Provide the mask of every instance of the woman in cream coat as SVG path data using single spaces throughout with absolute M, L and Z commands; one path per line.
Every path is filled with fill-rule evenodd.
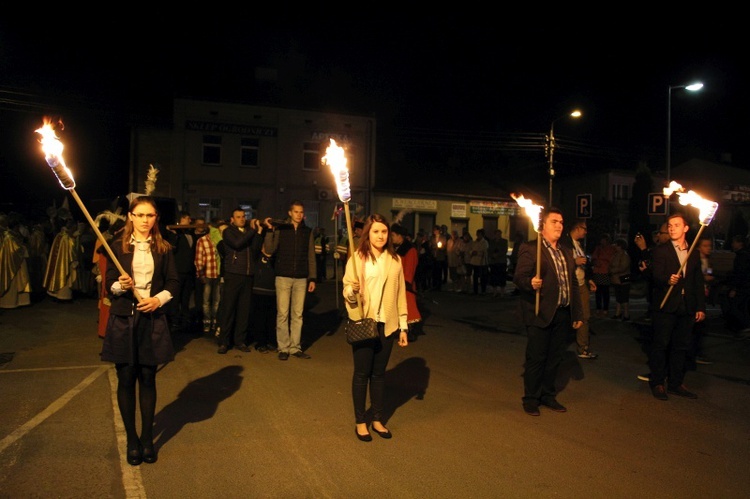
M 354 368 L 352 383 L 352 392 L 355 416 L 355 434 L 359 440 L 367 442 L 372 440 L 365 417 L 368 383 L 370 393 L 372 428 L 380 437 L 388 439 L 393 435 L 382 423 L 385 385 L 385 371 L 391 354 L 394 338 L 398 337 L 399 346 L 404 347 L 408 345 L 407 303 L 405 282 L 401 261 L 391 242 L 389 224 L 382 215 L 374 214 L 366 219 L 359 245 L 354 258 L 348 259 L 343 280 L 343 294 L 350 320 L 361 319 L 360 309 L 364 311 L 364 316 L 374 319 L 378 325 L 379 339 L 352 345 Z M 362 308 L 359 307 L 358 300 L 362 300 Z

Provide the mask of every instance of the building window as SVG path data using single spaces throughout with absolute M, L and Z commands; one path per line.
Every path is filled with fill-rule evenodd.
M 222 137 L 215 135 L 203 135 L 203 152 L 202 163 L 206 165 L 221 165 L 221 151 Z
M 612 196 L 613 200 L 627 200 L 630 198 L 629 191 L 629 186 L 622 184 L 612 184 Z
M 198 203 L 198 213 L 203 215 L 206 218 L 207 222 L 212 222 L 216 219 L 221 217 L 222 202 L 221 198 L 199 198 Z
M 320 171 L 321 162 L 320 147 L 320 143 L 316 142 L 305 142 L 303 145 L 303 170 L 314 171 Z
M 257 168 L 259 165 L 259 140 L 254 138 L 241 138 L 241 161 L 240 166 L 245 167 Z

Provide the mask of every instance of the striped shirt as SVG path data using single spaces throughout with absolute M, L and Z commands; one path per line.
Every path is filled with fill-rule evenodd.
M 567 307 L 570 303 L 569 276 L 566 261 L 560 244 L 557 248 L 552 247 L 544 237 L 543 242 L 553 260 L 558 281 L 558 307 Z

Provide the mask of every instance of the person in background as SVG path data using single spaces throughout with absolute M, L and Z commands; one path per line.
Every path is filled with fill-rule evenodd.
M 408 336 L 408 340 L 412 342 L 417 340 L 418 335 L 422 333 L 422 318 L 418 308 L 415 279 L 416 269 L 418 262 L 418 257 L 416 249 L 412 243 L 407 239 L 408 232 L 404 226 L 397 224 L 393 224 L 390 231 L 391 235 L 391 241 L 395 249 L 401 260 L 406 288 L 407 309 Z
M 429 244 L 429 239 L 423 229 L 419 229 L 414 240 L 414 245 L 418 253 L 418 264 L 415 277 L 418 292 L 424 292 L 432 289 L 432 273 L 433 259 Z
M 196 272 L 194 264 L 195 254 L 195 237 L 192 229 L 185 228 L 171 229 L 167 235 L 175 256 L 175 262 L 180 282 L 180 289 L 171 306 L 171 328 L 176 331 L 183 330 L 188 331 L 190 324 L 190 301 L 195 289 Z M 180 211 L 177 226 L 190 226 L 192 221 L 190 214 L 186 211 Z
M 474 241 L 470 233 L 466 227 L 463 227 L 461 238 L 463 242 L 461 246 L 462 251 L 461 256 L 464 269 L 463 284 L 463 292 L 471 294 L 473 274 L 473 269 L 470 263 L 470 257 L 471 247 Z
M 567 245 L 573 251 L 575 262 L 575 275 L 580 295 L 583 315 L 581 325 L 576 331 L 577 356 L 581 359 L 595 359 L 599 356 L 590 349 L 590 318 L 591 314 L 590 301 L 590 294 L 596 291 L 596 286 L 591 273 L 591 268 L 582 242 L 585 238 L 587 231 L 587 220 L 581 219 L 576 222 L 569 233 L 569 237 L 560 242 Z
M 204 303 L 203 294 L 205 285 L 198 277 L 196 268 L 196 273 L 194 279 L 194 288 L 192 298 L 194 306 L 189 312 L 190 322 L 195 322 L 200 329 L 200 324 L 204 322 L 204 317 L 202 304 Z M 209 234 L 210 228 L 204 216 L 198 216 L 193 219 L 193 224 L 195 228 L 193 232 L 194 245 L 193 249 L 194 259 L 197 249 L 197 241 L 201 238 Z
M 638 268 L 647 283 L 647 290 L 646 294 L 648 305 L 648 309 L 643 320 L 648 323 L 652 321 L 652 315 L 654 306 L 653 301 L 654 285 L 652 267 L 652 251 L 654 247 L 669 242 L 669 234 L 666 221 L 658 230 L 652 233 L 652 245 L 648 246 L 644 237 L 639 233 L 635 236 L 634 241 L 640 253 L 639 255 Z M 637 374 L 637 379 L 644 381 L 650 381 L 650 373 Z M 646 341 L 650 346 L 653 336 L 652 332 L 647 336 Z
M 652 235 L 652 244 L 648 245 L 644 236 L 639 233 L 635 235 L 634 242 L 638 251 L 638 269 L 646 281 L 647 285 L 647 289 L 646 298 L 647 296 L 648 309 L 644 320 L 650 323 L 652 308 L 653 286 L 653 279 L 650 267 L 651 261 L 651 251 L 654 246 L 665 243 L 669 241 L 669 234 L 667 230 L 667 224 L 665 223 L 660 226 L 659 230 L 655 231 Z
M 609 268 L 610 276 L 610 281 L 615 291 L 616 307 L 614 319 L 620 319 L 626 322 L 630 320 L 629 309 L 631 262 L 627 246 L 627 242 L 624 238 L 619 238 L 614 241 L 615 252 L 612 257 Z
M 603 234 L 601 237 L 592 254 L 593 272 L 593 277 L 597 287 L 595 294 L 596 315 L 603 318 L 607 318 L 610 300 L 610 281 L 609 266 L 611 259 L 615 252 L 615 248 L 611 243 L 611 237 L 607 234 Z
M 262 248 L 258 248 L 255 257 L 255 274 L 253 284 L 253 314 L 255 349 L 261 353 L 275 352 L 276 334 L 276 289 L 273 257 L 265 253 Z
M 672 213 L 668 219 L 668 229 L 670 242 L 655 247 L 652 252 L 652 263 L 654 283 L 653 316 L 654 335 L 649 354 L 649 364 L 651 371 L 649 383 L 653 397 L 663 401 L 668 400 L 668 393 L 691 399 L 697 398 L 696 394 L 688 390 L 683 383 L 685 374 L 685 359 L 694 323 L 705 320 L 705 289 L 699 253 L 690 253 L 686 238 L 689 226 L 684 215 L 680 213 Z
M 111 303 L 110 293 L 106 283 L 107 261 L 106 249 L 98 237 L 95 244 L 93 261 L 94 261 L 98 270 L 97 281 L 100 287 L 98 303 L 99 315 L 97 333 L 100 338 L 105 338 L 110 313 Z M 107 227 L 102 233 L 108 244 L 118 236 L 125 226 L 127 218 L 122 215 L 112 213 L 109 220 L 105 218 L 99 226 L 100 232 L 103 227 Z
M 509 244 L 508 240 L 502 237 L 502 230 L 497 229 L 493 238 L 488 241 L 489 247 L 488 251 L 489 271 L 489 278 L 488 289 L 492 290 L 493 296 L 504 295 L 507 282 L 507 263 L 508 255 L 507 255 Z
M 72 218 L 68 218 L 56 236 L 51 247 L 43 284 L 47 291 L 47 294 L 60 303 L 70 303 L 73 299 L 74 286 L 77 280 L 77 269 L 79 260 L 80 248 L 76 246 L 75 233 L 77 229 L 77 223 Z
M 566 347 L 571 328 L 577 330 L 583 324 L 583 310 L 577 281 L 575 277 L 575 262 L 572 250 L 559 243 L 563 230 L 563 216 L 559 209 L 550 206 L 542 211 L 539 235 L 542 239 L 539 276 L 537 278 L 537 241 L 524 243 L 520 249 L 513 281 L 520 291 L 520 306 L 527 337 L 522 404 L 524 412 L 531 416 L 540 416 L 539 405 L 543 405 L 556 412 L 566 412 L 567 408 L 557 401 L 556 377 Z M 536 307 L 537 292 L 540 300 L 537 314 Z
M 346 260 L 348 259 L 349 249 L 349 241 L 344 229 L 343 228 L 338 230 L 338 236 L 335 247 L 334 258 L 334 277 L 337 281 L 342 276 L 345 269 Z
M 355 420 L 355 435 L 361 441 L 368 442 L 372 440 L 366 417 L 366 405 L 368 386 L 371 406 L 371 427 L 381 438 L 390 439 L 393 434 L 384 425 L 385 385 L 385 371 L 390 358 L 394 340 L 397 336 L 399 346 L 404 347 L 408 346 L 408 311 L 405 281 L 400 258 L 394 249 L 389 235 L 390 225 L 382 215 L 374 214 L 367 218 L 363 231 L 362 239 L 355 255 L 347 263 L 342 290 L 350 320 L 361 320 L 358 299 L 362 299 L 363 316 L 376 320 L 378 327 L 379 338 L 352 345 L 354 372 L 352 378 L 352 392 Z
M 286 361 L 290 355 L 300 359 L 308 359 L 312 357 L 303 351 L 301 343 L 305 294 L 315 292 L 317 275 L 313 231 L 304 223 L 304 204 L 298 200 L 290 202 L 287 219 L 284 224 L 274 227 L 271 222 L 271 218 L 266 218 L 265 223 L 267 230 L 265 235 L 263 248 L 266 254 L 275 257 L 275 276 L 277 308 L 276 337 L 279 360 Z
M 314 246 L 316 258 L 317 276 L 318 283 L 326 281 L 327 265 L 327 258 L 328 252 L 329 240 L 324 227 L 317 227 L 315 233 Z
M 450 237 L 447 242 L 447 256 L 449 277 L 451 285 L 451 291 L 458 292 L 462 291 L 463 283 L 459 282 L 465 274 L 465 269 L 463 269 L 463 274 L 459 274 L 459 266 L 463 265 L 460 250 L 460 246 L 462 242 L 457 230 L 453 230 Z
M 223 233 L 229 225 L 228 221 L 224 219 L 215 219 L 218 231 L 210 233 L 217 252 L 218 278 L 218 309 L 216 319 L 216 327 L 213 332 L 215 337 L 219 338 L 221 331 L 221 323 L 222 297 L 224 293 L 224 264 L 226 252 L 226 246 L 223 240 Z
M 43 283 L 50 247 L 45 233 L 44 226 L 50 223 L 45 219 L 39 219 L 41 220 L 33 225 L 26 245 L 28 250 L 29 256 L 27 260 L 31 290 L 30 296 L 32 304 L 38 302 L 44 298 L 45 294 Z
M 448 263 L 447 254 L 447 237 L 443 234 L 441 226 L 435 225 L 432 230 L 432 235 L 429 240 L 429 250 L 432 258 L 431 283 L 432 285 L 431 290 L 440 291 L 442 288 L 444 274 L 447 274 Z
M 31 287 L 27 261 L 28 249 L 21 234 L 18 230 L 21 218 L 2 214 L 0 214 L 0 309 L 11 309 L 31 305 Z
M 243 352 L 251 352 L 247 337 L 252 307 L 252 295 L 254 268 L 253 263 L 253 254 L 262 242 L 260 235 L 262 228 L 260 222 L 256 219 L 252 219 L 248 225 L 245 211 L 240 206 L 233 210 L 230 224 L 224 231 L 222 235 L 224 258 L 222 264 L 224 275 L 224 284 L 220 304 L 220 326 L 218 338 L 218 354 L 226 354 L 230 348 L 234 347 Z
M 153 463 L 158 459 L 153 440 L 153 425 L 157 400 L 156 375 L 158 365 L 174 360 L 174 351 L 164 306 L 179 292 L 179 281 L 171 248 L 168 242 L 162 238 L 158 225 L 159 214 L 155 200 L 147 196 L 138 196 L 130 204 L 127 222 L 120 236 L 112 242 L 111 248 L 122 268 L 131 273 L 121 274 L 113 262 L 108 260 L 105 281 L 112 298 L 109 321 L 100 356 L 102 361 L 114 363 L 118 379 L 117 400 L 126 434 L 127 446 L 126 456 L 128 464 L 136 466 L 142 462 Z M 138 436 L 136 424 L 136 406 L 140 408 L 142 435 Z M 136 404 L 136 386 L 139 392 Z
M 473 292 L 474 295 L 485 294 L 487 290 L 488 260 L 488 253 L 489 245 L 485 237 L 485 230 L 480 228 L 476 232 L 476 239 L 471 243 L 469 255 L 469 262 L 471 269 Z
M 220 299 L 219 274 L 220 260 L 216 246 L 214 242 L 219 231 L 217 227 L 211 226 L 195 243 L 195 256 L 194 265 L 198 284 L 201 288 L 201 300 L 200 304 L 202 313 L 202 332 L 206 334 L 216 330 L 218 311 Z
M 697 247 L 701 262 L 701 269 L 704 279 L 704 285 L 706 300 L 708 304 L 715 304 L 714 297 L 715 293 L 716 279 L 713 273 L 713 268 L 711 257 L 713 250 L 713 241 L 711 237 L 703 237 L 698 240 Z M 701 321 L 695 323 L 686 355 L 686 370 L 695 370 L 698 364 L 708 365 L 713 363 L 704 355 L 703 344 L 706 332 L 706 321 Z

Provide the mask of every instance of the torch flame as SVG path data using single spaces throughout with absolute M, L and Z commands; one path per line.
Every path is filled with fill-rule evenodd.
M 671 181 L 668 187 L 663 189 L 663 194 L 670 197 L 672 193 L 677 193 L 679 199 L 679 203 L 684 206 L 690 205 L 699 209 L 699 217 L 701 225 L 709 225 L 713 219 L 719 206 L 717 202 L 706 200 L 692 190 L 685 192 L 685 190 L 678 182 Z
M 540 218 L 542 206 L 540 205 L 536 205 L 529 199 L 525 199 L 523 195 L 518 195 L 511 193 L 511 197 L 516 201 L 518 205 L 524 208 L 526 215 L 530 218 L 533 223 L 535 232 L 539 232 Z
M 326 151 L 326 155 L 320 160 L 324 164 L 328 164 L 334 177 L 336 183 L 337 191 L 340 200 L 345 203 L 349 202 L 351 198 L 351 194 L 349 182 L 349 173 L 347 167 L 347 159 L 344 153 L 344 149 L 336 144 L 335 140 L 331 138 L 330 143 Z
M 71 190 L 75 188 L 75 182 L 71 172 L 66 165 L 62 156 L 62 152 L 64 148 L 63 144 L 59 141 L 49 118 L 45 118 L 43 126 L 35 131 L 41 135 L 42 150 L 45 154 L 45 158 L 49 166 L 55 174 L 62 187 L 67 190 Z

